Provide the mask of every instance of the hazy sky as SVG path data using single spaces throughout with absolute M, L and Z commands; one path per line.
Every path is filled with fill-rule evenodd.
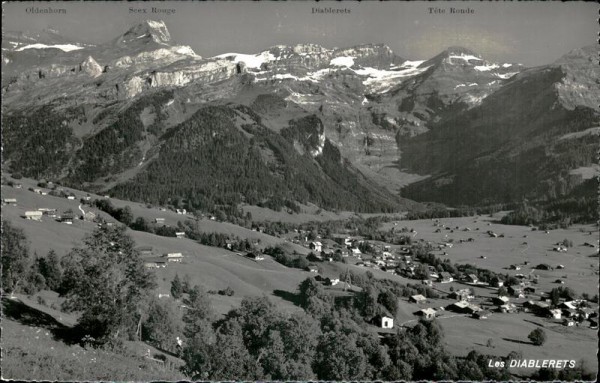
M 3 28 L 7 30 L 37 30 L 50 27 L 58 30 L 66 37 L 86 42 L 101 43 L 112 39 L 125 32 L 130 26 L 144 19 L 161 19 L 165 21 L 173 39 L 184 45 L 189 45 L 200 55 L 206 57 L 228 52 L 255 53 L 277 44 L 314 43 L 330 47 L 345 47 L 365 43 L 385 43 L 397 54 L 408 59 L 428 59 L 449 46 L 462 46 L 472 49 L 492 61 L 517 62 L 530 66 L 547 64 L 573 49 L 596 43 L 598 35 L 597 12 L 598 6 L 594 3 L 533 2 L 529 3 L 433 2 L 294 2 L 278 3 L 262 1 L 258 2 L 133 2 L 123 3 L 107 2 L 85 3 L 39 2 L 3 3 Z M 32 6 L 40 8 L 65 8 L 67 13 L 55 15 L 26 13 Z M 313 8 L 347 9 L 351 13 L 339 14 L 314 14 Z M 174 14 L 152 14 L 152 7 L 175 10 Z M 472 9 L 472 14 L 450 14 L 451 8 Z M 147 9 L 147 14 L 130 13 L 129 8 Z M 430 8 L 445 8 L 445 14 L 430 13 Z

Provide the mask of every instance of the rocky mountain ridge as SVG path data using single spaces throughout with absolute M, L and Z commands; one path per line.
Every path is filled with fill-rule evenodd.
M 429 140 L 442 134 L 452 135 L 460 116 L 470 116 L 480 110 L 501 115 L 506 98 L 492 96 L 504 89 L 513 89 L 516 94 L 527 94 L 529 73 L 548 70 L 557 75 L 547 77 L 548 91 L 555 95 L 553 108 L 569 110 L 584 108 L 598 111 L 598 69 L 592 46 L 572 52 L 550 66 L 529 69 L 514 63 L 494 63 L 465 48 L 453 47 L 428 60 L 413 61 L 400 57 L 384 44 L 368 44 L 345 48 L 327 48 L 314 44 L 278 45 L 256 54 L 227 53 L 207 58 L 202 57 L 188 47 L 174 43 L 164 22 L 150 20 L 134 26 L 114 40 L 94 46 L 70 43 L 78 49 L 64 50 L 54 47 L 65 40 L 46 40 L 43 47 L 28 39 L 29 48 L 3 40 L 2 94 L 7 115 L 20 115 L 26 110 L 49 108 L 58 116 L 76 113 L 79 117 L 64 120 L 68 134 L 80 141 L 79 151 L 86 150 L 86 142 L 96 138 L 126 114 L 145 131 L 131 142 L 135 145 L 114 155 L 132 157 L 109 170 L 117 177 L 104 185 L 111 188 L 123 178 L 120 174 L 137 174 L 135 163 L 148 163 L 162 142 L 161 135 L 184 121 L 205 105 L 242 105 L 256 111 L 262 125 L 279 133 L 293 125 L 292 121 L 313 115 L 321 125 L 315 147 L 307 147 L 299 142 L 293 146 L 299 154 L 319 158 L 327 141 L 339 150 L 341 157 L 367 178 L 389 192 L 396 193 L 407 185 L 448 170 L 433 160 L 419 161 L 407 145 L 414 145 L 426 154 Z M 76 171 L 79 162 L 90 160 L 73 156 L 59 166 L 61 176 Z M 513 107 L 524 109 L 527 99 Z M 98 188 L 103 183 L 99 177 L 94 182 Z M 147 105 L 139 110 L 135 105 Z

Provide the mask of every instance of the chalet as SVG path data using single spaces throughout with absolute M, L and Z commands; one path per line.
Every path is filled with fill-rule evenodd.
M 22 184 L 18 183 L 14 183 L 13 186 L 13 187 L 17 189 L 21 189 L 22 188 Z
M 32 191 L 37 194 L 41 194 L 42 193 L 42 189 L 36 188 L 35 187 Z
M 522 298 L 524 297 L 524 293 L 522 288 L 519 286 L 509 286 L 507 290 L 510 295 L 514 297 Z
M 394 326 L 394 320 L 392 317 L 384 315 L 377 315 L 373 320 L 374 323 L 379 327 L 383 329 L 392 329 Z
M 587 319 L 591 317 L 595 312 L 595 311 L 589 308 L 580 308 L 578 311 L 579 316 L 585 319 Z
M 448 283 L 453 282 L 454 279 L 453 278 L 450 273 L 446 272 L 441 272 L 439 278 L 440 282 L 443 283 Z
M 563 245 L 559 245 L 553 248 L 553 250 L 557 252 L 567 252 L 567 250 L 568 250 L 566 246 Z
M 505 296 L 500 296 L 496 297 L 493 297 L 492 299 L 492 303 L 496 305 L 501 306 L 506 304 L 509 302 L 509 298 Z
M 469 289 L 463 289 L 451 292 L 448 296 L 448 298 L 458 300 L 458 301 L 469 300 L 474 299 L 474 296 Z
M 73 213 L 63 213 L 58 219 L 58 221 L 69 225 L 73 223 L 74 217 Z
M 167 266 L 167 261 L 165 258 L 161 257 L 151 257 L 153 258 L 149 258 L 143 259 L 144 264 L 144 268 L 145 267 L 149 269 L 163 268 Z
M 563 325 L 569 327 L 571 327 L 575 325 L 575 321 L 571 319 L 564 319 L 563 321 Z
M 320 242 L 311 242 L 309 246 L 308 244 L 309 249 L 313 250 L 319 253 L 323 250 L 323 244 Z
M 465 301 L 459 301 L 461 302 L 456 302 L 446 307 L 446 310 L 455 312 L 460 313 L 468 314 L 472 314 L 476 312 L 481 310 L 481 308 L 477 305 L 469 303 Z
M 532 286 L 528 286 L 524 287 L 523 291 L 528 294 L 531 294 L 536 292 L 536 288 Z
M 183 253 L 166 253 L 163 257 L 167 259 L 167 262 L 182 262 L 183 258 L 184 258 L 182 254 Z
M 339 278 L 330 278 L 328 277 L 323 280 L 323 283 L 328 286 L 334 286 L 338 284 L 339 284 L 340 280 Z
M 500 312 L 505 313 L 513 313 L 517 311 L 517 306 L 511 303 L 507 303 L 503 305 L 500 305 L 498 308 Z
M 540 270 L 552 270 L 552 267 L 550 265 L 546 264 L 540 264 L 536 266 L 535 269 Z
M 319 271 L 317 266 L 313 265 L 309 265 L 307 268 L 308 271 L 312 273 L 318 273 Z
M 433 285 L 432 280 L 428 279 L 424 280 L 422 280 L 422 284 L 429 286 L 432 286 Z
M 69 200 L 74 200 L 77 198 L 73 195 L 68 195 L 66 198 Z
M 569 318 L 573 318 L 578 316 L 578 314 L 577 310 L 573 309 L 562 309 L 562 315 L 565 317 Z
M 521 267 L 522 266 L 518 265 L 512 264 L 514 265 L 510 265 L 509 269 L 513 270 L 517 270 L 517 271 L 521 269 Z
M 151 256 L 153 248 L 150 246 L 140 246 L 135 249 L 136 250 L 137 250 L 142 257 L 144 257 Z
M 154 221 L 157 225 L 158 224 L 164 225 L 165 223 L 165 218 L 155 218 Z
M 427 301 L 426 297 L 420 294 L 416 295 L 414 295 L 409 298 L 409 301 L 417 304 L 424 303 Z
M 554 319 L 561 319 L 562 315 L 562 311 L 559 309 L 549 309 L 547 313 L 547 316 Z
M 549 314 L 550 308 L 550 304 L 547 303 L 542 301 L 538 301 L 536 302 L 532 302 L 534 303 L 529 306 L 531 310 L 531 311 L 538 315 L 544 316 L 548 316 Z
M 43 213 L 40 211 L 36 211 L 26 211 L 24 215 L 25 218 L 29 220 L 41 221 L 42 219 Z
M 185 238 L 185 232 L 175 232 L 175 235 L 176 237 L 182 239 L 180 238 Z
M 250 252 L 246 254 L 247 257 L 256 261 L 260 261 L 264 260 L 264 256 L 260 253 L 256 252 Z
M 483 320 L 488 318 L 490 314 L 490 312 L 486 310 L 481 310 L 474 312 L 472 315 L 473 318 Z
M 470 274 L 466 276 L 466 282 L 475 284 L 479 282 L 478 277 L 474 274 Z
M 58 211 L 54 208 L 39 208 L 38 211 L 42 212 L 43 215 L 46 216 L 53 218 L 56 218 L 57 216 L 56 212 Z
M 566 267 L 564 265 L 560 264 L 556 266 L 556 269 L 563 269 Z
M 186 209 L 176 209 L 176 213 L 180 215 L 186 215 L 187 213 Z
M 351 249 L 352 255 L 360 257 L 361 253 L 360 249 L 356 248 L 353 248 Z
M 562 302 L 559 306 L 560 308 L 564 308 L 567 309 L 576 310 L 577 308 L 576 302 L 572 301 L 565 301 L 567 302 Z
M 3 205 L 6 205 L 17 206 L 17 199 L 15 198 L 4 198 L 2 201 Z
M 436 314 L 436 310 L 432 308 L 424 308 L 426 309 L 422 309 L 416 312 L 415 315 L 423 317 L 425 319 L 431 319 L 435 318 Z

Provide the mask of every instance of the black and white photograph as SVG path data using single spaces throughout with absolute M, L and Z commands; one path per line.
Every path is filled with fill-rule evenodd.
M 2 3 L 1 129 L 1 376 L 2 380 L 150 382 L 159 381 L 565 381 L 598 380 L 600 115 L 599 8 L 597 2 L 361 1 L 26 1 Z

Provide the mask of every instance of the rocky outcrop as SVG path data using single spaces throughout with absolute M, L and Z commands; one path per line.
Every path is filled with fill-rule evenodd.
M 88 58 L 83 62 L 79 65 L 79 71 L 87 74 L 92 77 L 96 77 L 100 76 L 103 72 L 103 68 L 96 62 L 92 56 L 88 56 Z

